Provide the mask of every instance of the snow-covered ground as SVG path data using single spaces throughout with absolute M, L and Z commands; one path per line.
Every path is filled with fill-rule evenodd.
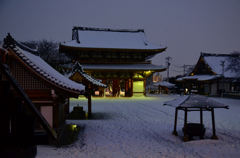
M 181 158 L 185 157 L 190 158 L 194 157 L 201 158 L 240 158 L 240 100 L 217 98 L 212 98 L 230 106 L 230 110 L 221 109 L 217 109 L 215 113 L 216 123 L 216 129 L 219 140 L 211 140 L 212 130 L 211 117 L 210 112 L 204 112 L 204 122 L 206 129 L 205 139 L 186 142 L 182 142 L 183 112 L 179 112 L 178 130 L 179 136 L 172 135 L 175 109 L 169 106 L 163 106 L 163 102 L 179 97 L 175 95 L 161 95 L 142 98 L 97 99 L 93 99 L 93 112 L 96 118 L 92 120 L 74 120 L 66 122 L 77 124 L 86 128 L 79 134 L 79 139 L 72 145 L 60 148 L 45 146 L 38 146 L 38 153 L 37 158 L 47 158 L 51 157 L 66 158 L 156 158 L 163 157 L 176 158 Z M 83 105 L 85 110 L 87 109 L 87 99 L 71 100 L 72 106 Z M 199 122 L 199 113 L 195 112 L 190 113 L 189 121 L 194 122 Z

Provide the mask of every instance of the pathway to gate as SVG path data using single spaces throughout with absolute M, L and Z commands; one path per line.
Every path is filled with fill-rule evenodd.
M 231 106 L 229 110 L 216 110 L 215 117 L 216 117 L 217 133 L 219 140 L 211 140 L 211 117 L 210 113 L 203 117 L 206 129 L 206 139 L 186 142 L 182 141 L 181 137 L 175 137 L 172 133 L 174 120 L 175 108 L 168 106 L 163 106 L 163 102 L 176 98 L 178 96 L 172 95 L 162 95 L 158 96 L 139 98 L 99 99 L 93 98 L 93 120 L 72 120 L 67 123 L 73 123 L 84 127 L 84 130 L 80 133 L 79 138 L 75 143 L 67 147 L 57 148 L 45 146 L 39 146 L 37 158 L 45 158 L 57 156 L 59 158 L 110 158 L 114 157 L 121 158 L 143 158 L 172 157 L 214 157 L 218 158 L 225 157 L 238 157 L 240 154 L 240 114 L 240 100 L 226 99 L 215 99 Z M 83 99 L 79 100 L 71 100 L 71 106 L 83 105 L 85 110 L 87 109 L 87 100 Z M 199 116 L 194 113 L 190 113 L 189 118 L 194 121 L 199 122 Z M 183 114 L 180 114 L 178 127 L 183 127 Z M 181 136 L 182 131 L 180 129 L 179 134 Z

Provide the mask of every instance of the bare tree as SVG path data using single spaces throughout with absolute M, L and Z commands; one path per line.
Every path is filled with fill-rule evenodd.
M 226 70 L 230 70 L 230 71 L 238 73 L 238 77 L 240 77 L 240 53 L 239 51 L 236 51 L 232 52 L 230 57 L 228 59 L 229 64 L 226 68 Z
M 40 53 L 40 57 L 42 58 L 49 63 L 53 62 L 51 61 L 57 58 L 54 57 L 57 57 L 58 51 L 58 44 L 52 41 L 42 40 L 43 41 L 39 41 L 38 44 L 38 52 Z
M 33 52 L 29 51 L 32 53 L 39 56 L 49 64 L 59 71 L 62 72 L 63 70 L 63 64 L 65 64 L 71 62 L 71 59 L 68 57 L 63 53 L 59 53 L 58 47 L 59 45 L 59 43 L 53 41 L 49 41 L 44 39 L 45 40 L 38 41 L 34 41 L 20 42 L 23 44 L 34 50 L 34 52 L 32 51 Z
M 172 58 L 168 56 L 168 57 L 165 58 L 167 67 L 167 81 L 169 81 L 169 72 L 170 64 L 171 66 L 170 60 L 172 60 Z

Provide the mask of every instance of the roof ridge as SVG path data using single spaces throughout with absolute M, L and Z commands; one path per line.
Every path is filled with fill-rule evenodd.
M 26 51 L 30 52 L 34 54 L 38 54 L 38 51 L 31 48 L 22 43 L 17 41 L 12 37 L 10 33 L 8 33 L 6 37 L 5 37 L 3 42 L 3 46 L 5 49 L 10 48 L 14 49 L 17 46 L 22 49 Z
M 130 33 L 144 32 L 144 29 L 118 29 L 104 28 L 90 27 L 74 26 L 72 30 L 76 30 L 87 31 L 99 31 L 114 32 L 132 32 Z
M 3 44 L 3 48 L 6 48 L 4 49 L 10 48 L 14 49 L 16 46 L 16 42 L 14 38 L 12 37 L 10 33 L 9 32 L 5 38 L 4 37 Z
M 15 41 L 17 46 L 22 49 L 26 51 L 30 52 L 34 54 L 39 54 L 38 50 L 34 49 L 33 49 L 29 47 L 23 43 L 21 42 Z
M 201 56 L 211 56 L 222 57 L 220 56 L 225 57 L 233 57 L 238 56 L 240 55 L 234 54 L 221 54 L 213 53 L 209 53 L 201 52 Z
M 81 64 L 77 61 L 76 61 L 73 66 L 72 74 L 74 74 L 76 72 L 80 73 L 86 80 L 89 80 L 87 81 L 91 83 L 91 84 L 106 88 L 107 86 L 97 79 L 94 78 L 86 73 L 83 69 Z

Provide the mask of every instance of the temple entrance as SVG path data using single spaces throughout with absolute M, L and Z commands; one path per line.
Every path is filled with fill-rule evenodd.
M 120 80 L 120 97 L 125 97 L 126 91 L 126 81 L 124 80 Z
M 95 92 L 93 96 L 97 96 L 114 97 L 125 97 L 140 96 L 144 96 L 145 94 L 145 81 L 143 80 L 137 80 L 133 81 L 133 80 L 129 78 L 130 79 L 110 79 L 102 80 L 103 83 L 107 85 L 107 88 L 103 89 L 104 88 L 98 88 Z
M 104 89 L 95 91 L 95 95 L 93 96 L 103 96 L 99 94 L 104 94 L 105 97 L 131 97 L 132 95 L 132 79 L 106 79 L 108 80 L 103 80 L 103 83 L 107 85 L 107 89 L 106 87 L 104 92 Z
M 145 91 L 144 85 L 144 81 L 133 81 L 133 96 L 143 96 Z

